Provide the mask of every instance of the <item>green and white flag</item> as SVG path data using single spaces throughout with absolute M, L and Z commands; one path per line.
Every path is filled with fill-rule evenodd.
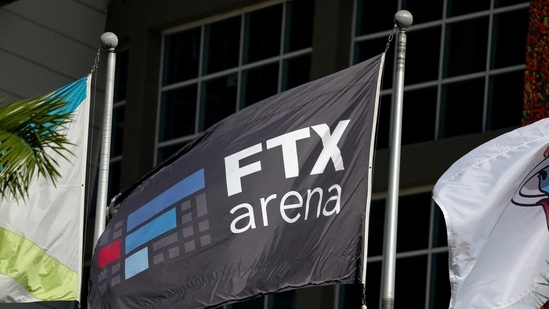
M 90 75 L 59 89 L 46 96 L 44 101 L 61 96 L 68 103 L 60 113 L 72 112 L 71 118 L 66 126 L 51 129 L 61 131 L 71 143 L 67 147 L 70 152 L 64 157 L 51 148 L 45 149 L 57 163 L 60 176 L 54 183 L 47 177 L 34 177 L 28 189 L 28 197 L 21 199 L 10 198 L 9 194 L 0 199 L 0 302 L 24 302 L 47 301 L 79 301 L 82 263 L 84 199 L 89 115 Z

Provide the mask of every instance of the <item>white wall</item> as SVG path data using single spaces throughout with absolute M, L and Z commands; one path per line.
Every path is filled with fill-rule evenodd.
M 100 48 L 100 37 L 104 33 L 108 0 L 19 0 L 0 7 L 0 100 L 7 102 L 44 95 L 89 74 L 96 60 L 97 53 Z M 90 132 L 93 139 L 91 147 L 93 154 L 92 162 L 97 162 L 98 148 L 102 123 L 107 55 L 105 51 L 101 49 L 99 65 L 92 79 L 92 111 L 94 115 L 90 123 L 92 127 Z M 91 179 L 95 178 L 95 169 L 91 168 Z
M 20 0 L 0 7 L 0 98 L 9 101 L 41 95 L 47 93 L 88 74 L 93 66 L 99 45 L 101 35 L 104 31 L 108 0 Z M 104 83 L 98 78 L 98 90 L 104 91 Z M 104 65 L 107 59 L 103 51 L 100 64 Z M 100 68 L 99 75 L 104 75 Z

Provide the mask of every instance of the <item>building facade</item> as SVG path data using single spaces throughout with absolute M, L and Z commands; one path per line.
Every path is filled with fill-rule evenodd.
M 101 136 L 101 117 L 104 98 L 105 74 L 105 59 L 97 56 L 100 51 L 100 37 L 104 31 L 109 0 L 54 0 L 50 1 L 30 0 L 2 0 L 0 4 L 0 75 L 0 101 L 9 102 L 41 96 L 81 78 L 90 73 L 98 60 L 97 67 L 93 75 L 95 100 L 93 106 L 99 117 L 94 117 L 90 123 L 90 136 Z M 20 308 L 77 308 L 76 302 L 58 302 L 15 304 L 0 303 L 1 309 Z M 92 152 L 89 158 L 89 180 L 97 176 L 97 160 L 99 153 L 99 139 L 95 139 L 89 148 Z M 93 220 L 88 227 L 88 234 L 93 234 Z M 86 259 L 90 258 L 90 251 Z
M 448 255 L 445 223 L 441 212 L 431 199 L 431 190 L 438 178 L 455 160 L 483 142 L 521 125 L 529 0 L 440 0 L 435 1 L 303 0 L 159 0 L 155 1 L 131 0 L 113 2 L 108 10 L 106 28 L 118 36 L 110 189 L 110 197 L 140 177 L 195 137 L 201 131 L 234 112 L 269 96 L 342 69 L 381 53 L 388 47 L 381 98 L 370 219 L 366 294 L 367 308 L 381 308 L 381 289 L 385 203 L 388 178 L 389 141 L 395 52 L 393 39 L 394 13 L 404 8 L 412 13 L 414 21 L 407 34 L 398 225 L 395 300 L 395 307 L 430 308 L 446 308 L 449 302 Z M 341 285 L 309 288 L 261 297 L 225 306 L 234 309 L 321 308 L 325 309 L 356 308 L 360 305 L 361 287 Z

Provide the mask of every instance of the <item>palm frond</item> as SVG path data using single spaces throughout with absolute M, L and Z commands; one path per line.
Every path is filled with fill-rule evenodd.
M 61 133 L 71 119 L 71 113 L 61 112 L 68 103 L 61 97 L 42 96 L 37 98 L 24 100 L 0 106 L 0 196 L 5 197 L 8 193 L 18 200 L 27 197 L 30 183 L 36 177 L 42 176 L 50 179 L 54 184 L 60 175 L 57 169 L 59 164 L 45 149 L 51 149 L 63 158 L 68 160 L 66 153 L 70 153 L 66 147 L 72 143 Z

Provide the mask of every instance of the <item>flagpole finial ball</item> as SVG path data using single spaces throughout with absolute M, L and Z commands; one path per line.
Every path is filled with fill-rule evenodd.
M 101 35 L 101 47 L 104 49 L 108 50 L 115 49 L 118 44 L 118 39 L 116 35 L 114 33 L 110 32 L 106 32 Z
M 405 10 L 400 10 L 395 14 L 394 21 L 400 29 L 405 29 L 412 25 L 413 21 L 413 17 L 411 13 L 409 11 Z

